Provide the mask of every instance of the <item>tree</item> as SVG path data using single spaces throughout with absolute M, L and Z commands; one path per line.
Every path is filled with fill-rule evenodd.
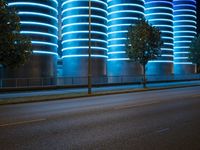
M 199 36 L 195 38 L 194 38 L 190 46 L 189 53 L 189 60 L 197 65 L 197 73 L 200 73 L 200 36 Z
M 18 15 L 17 16 L 17 11 L 13 8 L 8 7 L 8 5 L 4 0 L 0 0 L 0 64 L 4 67 L 9 67 L 13 68 L 17 67 L 21 64 L 23 64 L 27 61 L 29 57 L 32 53 L 32 49 L 31 40 L 27 37 L 23 36 L 25 35 L 20 34 L 20 19 Z
M 127 37 L 126 52 L 130 60 L 140 63 L 143 67 L 144 77 L 143 86 L 146 87 L 146 64 L 147 64 L 149 60 L 151 60 L 155 59 L 161 55 L 161 51 L 160 49 L 163 43 L 161 39 L 161 33 L 158 28 L 151 26 L 148 22 L 143 19 L 137 21 L 136 25 L 131 25 L 129 28 Z

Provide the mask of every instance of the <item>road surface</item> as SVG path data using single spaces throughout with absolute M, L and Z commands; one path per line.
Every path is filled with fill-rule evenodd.
M 200 150 L 200 87 L 196 87 L 182 88 L 134 93 L 82 98 L 44 102 L 0 106 L 0 150 L 71 150 L 75 149 L 79 150 L 92 150 L 96 149 L 109 150 Z

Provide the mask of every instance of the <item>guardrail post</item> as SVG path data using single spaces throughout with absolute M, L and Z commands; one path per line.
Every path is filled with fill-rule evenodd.
M 17 79 L 16 78 L 15 81 L 15 86 L 18 87 L 17 83 L 18 84 Z
M 3 83 L 1 82 L 3 82 L 1 78 L 0 80 L 0 84 L 1 88 L 3 87 Z
M 42 77 L 42 87 L 44 87 L 44 82 Z

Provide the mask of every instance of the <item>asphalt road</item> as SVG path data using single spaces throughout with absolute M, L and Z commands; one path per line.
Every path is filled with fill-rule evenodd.
M 0 106 L 0 150 L 69 150 L 74 149 L 87 150 L 89 149 L 94 150 L 98 149 L 107 150 L 200 150 L 200 87 L 192 87 L 188 88 L 182 88 L 157 91 L 148 91 L 144 92 L 123 94 L 84 98 L 77 99 L 23 104 Z

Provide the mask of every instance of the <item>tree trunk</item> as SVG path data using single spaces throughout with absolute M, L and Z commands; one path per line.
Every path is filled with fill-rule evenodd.
M 146 88 L 146 65 L 143 65 L 143 88 Z
M 197 65 L 197 73 L 200 73 L 200 65 Z

